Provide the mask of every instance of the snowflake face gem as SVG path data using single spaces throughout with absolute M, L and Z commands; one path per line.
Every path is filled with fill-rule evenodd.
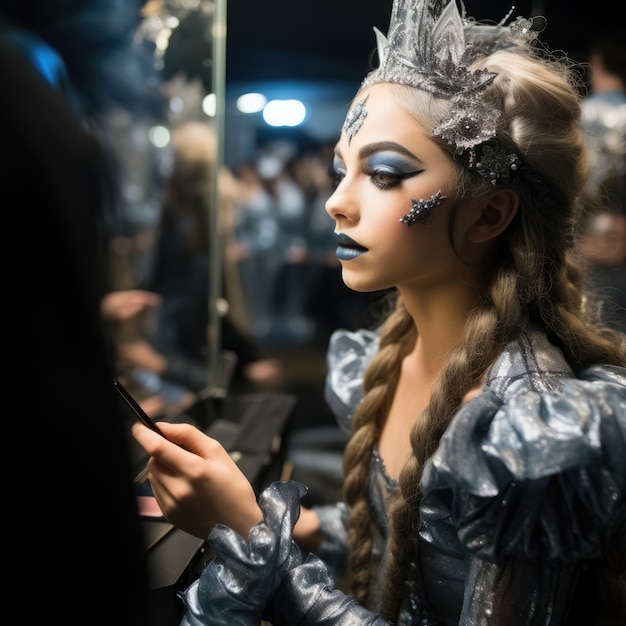
M 431 215 L 433 209 L 439 207 L 445 198 L 441 193 L 441 189 L 427 200 L 411 198 L 412 207 L 409 213 L 398 220 L 408 226 L 410 226 L 417 222 L 424 223 Z
M 350 145 L 351 141 L 354 136 L 361 128 L 368 113 L 365 105 L 368 97 L 368 96 L 362 99 L 351 109 L 346 118 L 343 125 L 342 130 L 345 131 L 347 137 L 348 145 Z

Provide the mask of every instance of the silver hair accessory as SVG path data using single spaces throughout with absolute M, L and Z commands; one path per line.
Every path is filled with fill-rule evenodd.
M 367 96 L 360 100 L 349 112 L 343 125 L 342 130 L 345 131 L 347 137 L 348 145 L 350 145 L 352 139 L 362 126 L 365 118 L 368 115 L 366 107 Z
M 441 193 L 441 189 L 427 200 L 411 198 L 412 208 L 406 215 L 402 217 L 399 221 L 409 226 L 417 222 L 424 223 L 430 216 L 433 209 L 439 207 L 445 198 Z
M 533 21 L 518 17 L 512 24 L 505 26 L 511 12 L 499 23 L 494 25 L 478 24 L 474 19 L 466 17 L 463 5 L 461 14 L 455 0 L 394 0 L 388 35 L 384 35 L 375 27 L 380 66 L 365 77 L 362 87 L 385 82 L 404 84 L 430 93 L 438 98 L 450 100 L 450 115 L 442 118 L 432 134 L 450 145 L 461 161 L 494 184 L 510 182 L 511 174 L 519 167 L 520 159 L 513 147 L 500 142 L 496 135 L 503 116 L 501 104 L 486 96 L 485 91 L 493 82 L 497 74 L 486 69 L 469 70 L 468 66 L 480 55 L 499 49 L 518 47 L 529 48 L 539 33 L 532 30 Z

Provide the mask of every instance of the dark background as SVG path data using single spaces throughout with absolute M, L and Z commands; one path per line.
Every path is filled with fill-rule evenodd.
M 356 86 L 368 68 L 375 46 L 374 25 L 386 34 L 391 11 L 392 0 L 317 0 L 304 2 L 297 0 L 227 0 L 226 81 L 230 83 L 285 80 L 350 81 Z M 613 27 L 619 20 L 621 0 L 598 0 L 591 2 L 580 0 L 523 0 L 515 3 L 514 16 L 543 15 L 548 22 L 540 38 L 553 50 L 563 50 L 576 60 L 585 60 L 586 48 L 591 35 L 602 29 Z M 170 43 L 168 72 L 174 73 L 186 67 L 190 73 L 198 72 L 198 57 L 204 55 L 201 44 L 190 35 L 194 30 L 194 16 Z M 514 5 L 504 0 L 468 0 L 465 4 L 468 15 L 481 19 L 501 21 Z M 209 81 L 210 71 L 207 67 L 204 71 Z

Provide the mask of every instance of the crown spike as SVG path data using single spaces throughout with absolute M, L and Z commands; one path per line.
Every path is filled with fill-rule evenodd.
M 410 86 L 450 102 L 449 111 L 433 129 L 432 134 L 451 146 L 457 156 L 465 160 L 468 166 L 493 182 L 508 182 L 520 161 L 514 147 L 501 142 L 498 136 L 500 125 L 506 123 L 501 105 L 485 93 L 498 74 L 485 69 L 469 70 L 468 65 L 479 56 L 489 54 L 496 50 L 515 47 L 529 49 L 537 36 L 532 20 L 518 17 L 512 24 L 506 25 L 512 11 L 498 24 L 481 24 L 466 16 L 464 5 L 456 0 L 394 0 L 387 36 L 375 27 L 379 66 L 367 74 L 362 83 L 362 88 L 378 83 L 396 83 Z

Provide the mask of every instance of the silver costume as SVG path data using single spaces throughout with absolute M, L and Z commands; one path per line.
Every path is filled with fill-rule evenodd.
M 542 332 L 530 327 L 506 347 L 488 373 L 482 392 L 458 410 L 424 469 L 415 554 L 407 586 L 407 599 L 397 624 L 403 626 L 563 626 L 579 572 L 592 560 L 606 555 L 612 541 L 626 529 L 626 368 L 597 365 L 575 373 Z M 258 626 L 262 618 L 278 625 L 361 626 L 388 624 L 378 615 L 380 579 L 372 583 L 373 610 L 368 610 L 333 585 L 347 554 L 345 505 L 317 508 L 325 540 L 315 555 L 304 555 L 291 538 L 305 487 L 295 482 L 276 482 L 261 494 L 259 502 L 265 520 L 253 528 L 247 541 L 226 527 L 216 527 L 208 538 L 217 555 L 182 596 L 188 609 L 181 626 Z M 451 147 L 458 160 L 494 185 L 515 185 L 547 212 L 557 201 L 545 180 L 525 164 L 512 139 L 500 102 L 491 100 L 492 71 L 469 69 L 477 55 L 503 48 L 515 48 L 528 53 L 536 37 L 531 21 L 518 19 L 512 24 L 480 25 L 460 12 L 456 2 L 441 0 L 394 0 L 388 36 L 376 31 L 380 66 L 367 75 L 361 86 L 389 82 L 407 85 L 449 101 L 447 112 L 432 133 Z M 377 350 L 377 333 L 336 331 L 329 346 L 326 399 L 341 425 L 349 430 L 351 418 L 363 395 L 363 372 Z M 374 449 L 369 490 L 374 547 L 372 557 L 383 565 L 387 557 L 388 502 L 397 488 Z M 350 113 L 344 130 L 350 140 L 367 114 L 363 100 Z
M 611 540 L 626 530 L 626 368 L 596 365 L 574 375 L 561 353 L 541 332 L 530 328 L 506 348 L 490 370 L 481 394 L 464 405 L 455 415 L 424 471 L 422 482 L 424 498 L 420 505 L 419 558 L 413 565 L 410 591 L 399 625 L 554 625 L 563 623 L 579 566 L 605 553 Z M 251 531 L 247 542 L 226 527 L 216 527 L 208 538 L 217 555 L 182 596 L 188 609 L 182 626 L 247 624 L 257 626 L 263 617 L 276 626 L 283 624 L 359 626 L 387 624 L 375 611 L 369 611 L 334 586 L 327 564 L 330 548 L 345 556 L 345 506 L 320 508 L 320 519 L 329 540 L 316 556 L 303 554 L 290 537 L 306 487 L 291 481 L 274 483 L 259 497 L 265 520 Z M 361 397 L 362 373 L 376 351 L 377 333 L 337 331 L 330 340 L 326 396 L 342 427 L 349 428 L 351 416 Z M 386 500 L 396 487 L 375 452 L 369 486 L 377 554 L 384 561 L 387 529 Z

